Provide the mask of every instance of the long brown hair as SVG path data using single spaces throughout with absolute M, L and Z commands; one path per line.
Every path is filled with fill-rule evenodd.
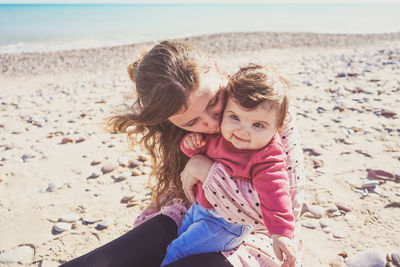
M 142 144 L 150 154 L 153 160 L 153 169 L 150 176 L 149 185 L 152 191 L 152 196 L 158 206 L 162 205 L 159 196 L 172 185 L 176 187 L 176 196 L 186 199 L 181 185 L 180 175 L 187 161 L 186 157 L 179 149 L 180 142 L 186 131 L 176 126 L 167 119 L 171 116 L 187 106 L 188 95 L 197 88 L 200 75 L 209 71 L 212 66 L 207 55 L 193 47 L 187 44 L 180 42 L 165 41 L 156 45 L 143 57 L 127 67 L 128 75 L 136 85 L 137 99 L 133 105 L 130 113 L 110 117 L 107 121 L 108 128 L 116 132 L 127 132 L 130 145 Z

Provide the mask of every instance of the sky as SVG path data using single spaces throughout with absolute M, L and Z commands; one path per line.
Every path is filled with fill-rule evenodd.
M 162 4 L 171 4 L 178 3 L 182 4 L 184 3 L 188 4 L 197 3 L 244 3 L 248 4 L 253 3 L 361 3 L 375 3 L 379 4 L 384 3 L 399 3 L 400 5 L 400 0 L 115 0 L 117 1 L 109 0 L 16 0 L 12 1 L 8 0 L 0 0 L 0 4 L 30 4 L 43 3 L 47 4 L 66 3 L 80 3 L 87 4 L 106 3 L 110 3 L 114 4 L 119 3 L 129 3 Z

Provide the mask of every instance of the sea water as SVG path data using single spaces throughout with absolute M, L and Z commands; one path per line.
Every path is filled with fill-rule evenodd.
M 400 3 L 372 4 L 316 4 L 312 3 L 304 4 L 273 4 L 268 4 L 0 4 L 0 53 L 28 52 L 86 48 L 127 44 L 206 34 L 230 32 L 253 32 L 257 31 L 280 32 L 353 33 L 373 33 L 400 32 Z

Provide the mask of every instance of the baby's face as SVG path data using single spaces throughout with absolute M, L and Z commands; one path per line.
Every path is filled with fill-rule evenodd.
M 263 103 L 259 105 L 254 109 L 249 110 L 244 108 L 230 98 L 228 98 L 221 125 L 221 132 L 224 138 L 231 143 L 238 149 L 258 150 L 266 146 L 275 134 L 277 130 L 276 119 L 277 118 L 276 109 L 269 108 L 268 105 Z

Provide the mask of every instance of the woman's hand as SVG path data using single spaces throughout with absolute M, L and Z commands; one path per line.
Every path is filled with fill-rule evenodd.
M 190 202 L 195 203 L 195 197 L 193 189 L 194 185 L 199 182 L 204 182 L 206 179 L 213 163 L 213 161 L 206 157 L 202 155 L 195 155 L 188 161 L 184 169 L 181 173 L 181 177 L 182 187 L 184 191 L 186 196 Z

